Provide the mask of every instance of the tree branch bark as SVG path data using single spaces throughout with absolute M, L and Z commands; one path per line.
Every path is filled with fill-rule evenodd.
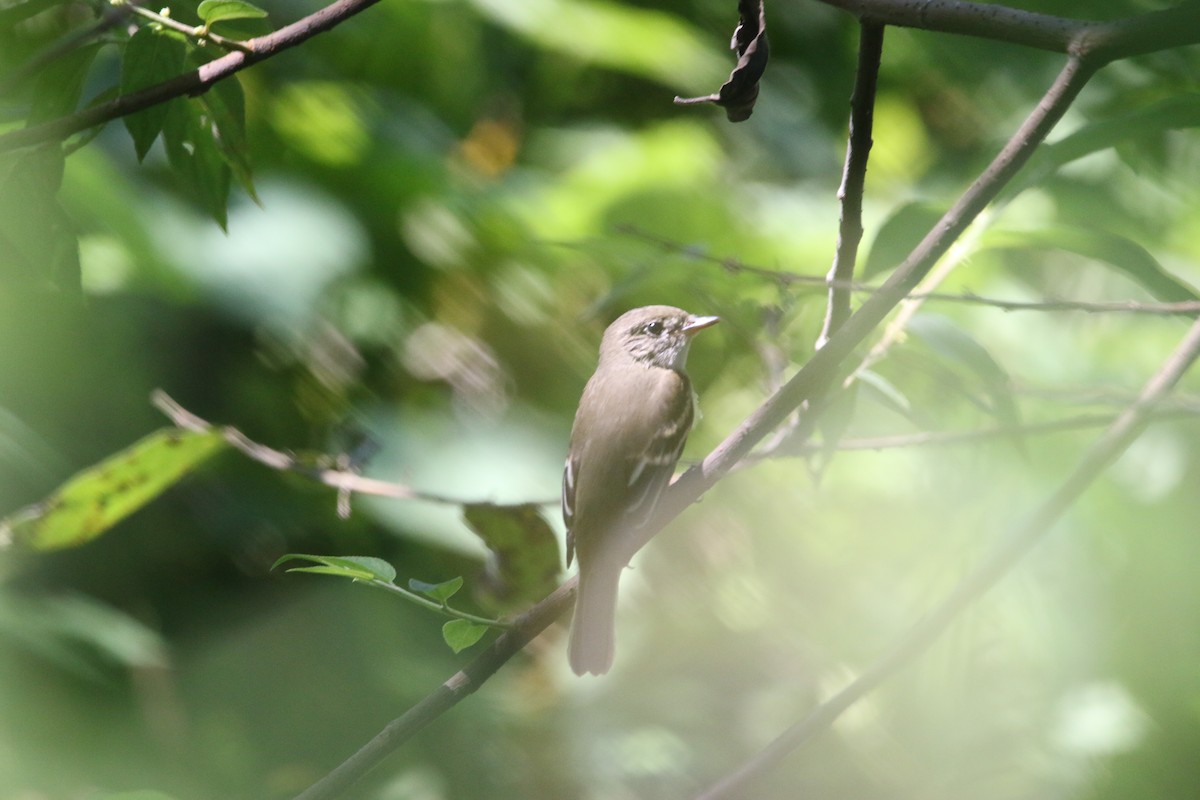
M 0 135 L 0 152 L 52 141 L 60 141 L 73 134 L 176 98 L 202 94 L 214 84 L 250 66 L 291 48 L 355 15 L 380 0 L 338 0 L 316 12 L 269 34 L 242 42 L 247 50 L 231 52 L 192 71 L 147 88 L 48 122 Z
M 816 348 L 821 348 L 849 315 L 851 290 L 846 288 L 853 281 L 858 249 L 863 234 L 862 205 L 869 154 L 872 146 L 873 116 L 885 26 L 864 19 L 860 21 L 859 49 L 855 85 L 852 96 L 847 149 L 842 181 L 837 194 L 841 207 L 838 239 L 833 263 L 827 277 L 828 297 L 826 315 Z

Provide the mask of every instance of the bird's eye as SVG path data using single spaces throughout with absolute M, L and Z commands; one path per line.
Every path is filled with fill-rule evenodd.
M 645 330 L 650 334 L 656 336 L 663 334 L 664 327 L 663 322 L 656 320 L 647 324 Z

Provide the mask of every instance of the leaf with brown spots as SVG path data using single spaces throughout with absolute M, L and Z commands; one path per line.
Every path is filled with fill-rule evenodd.
M 77 546 L 94 539 L 177 483 L 181 478 L 226 445 L 222 432 L 218 430 L 190 431 L 177 428 L 168 428 L 157 431 L 99 463 L 76 474 L 45 500 L 27 507 L 0 521 L 0 544 L 12 542 L 35 550 L 51 550 Z

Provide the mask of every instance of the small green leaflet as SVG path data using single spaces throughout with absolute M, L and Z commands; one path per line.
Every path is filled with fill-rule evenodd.
M 266 11 L 250 3 L 239 0 L 204 0 L 197 6 L 197 13 L 207 28 L 218 22 L 243 19 L 257 19 L 267 17 Z
M 319 566 L 289 568 L 286 572 L 294 572 L 333 575 L 361 581 L 379 580 L 390 584 L 396 576 L 396 570 L 388 563 L 379 558 L 360 556 L 328 556 L 304 554 L 284 554 L 272 566 L 273 570 L 287 561 L 297 560 L 313 562 Z
M 456 577 L 437 584 L 433 584 L 414 579 L 409 579 L 409 587 L 412 591 L 421 593 L 440 603 L 444 604 L 460 590 L 465 580 L 461 577 Z
M 172 486 L 201 463 L 226 446 L 221 430 L 196 431 L 168 428 L 160 430 L 72 477 L 52 495 L 0 522 L 0 541 L 8 539 L 37 550 L 50 550 L 76 546 L 94 539 Z
M 480 625 L 467 620 L 457 619 L 446 622 L 442 629 L 443 638 L 446 643 L 456 654 L 478 642 L 488 630 L 487 626 Z

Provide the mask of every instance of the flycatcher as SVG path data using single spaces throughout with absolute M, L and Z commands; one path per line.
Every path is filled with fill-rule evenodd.
M 569 662 L 576 675 L 606 673 L 612 667 L 614 654 L 615 618 L 619 578 L 632 553 L 628 552 L 630 535 L 648 521 L 662 491 L 669 482 L 695 418 L 695 397 L 684 366 L 693 334 L 718 322 L 716 316 L 698 317 L 671 306 L 650 306 L 627 311 L 605 330 L 600 348 L 598 367 L 586 385 L 574 420 L 564 474 L 562 504 L 567 533 L 567 566 L 578 553 L 579 581 L 569 643 Z

